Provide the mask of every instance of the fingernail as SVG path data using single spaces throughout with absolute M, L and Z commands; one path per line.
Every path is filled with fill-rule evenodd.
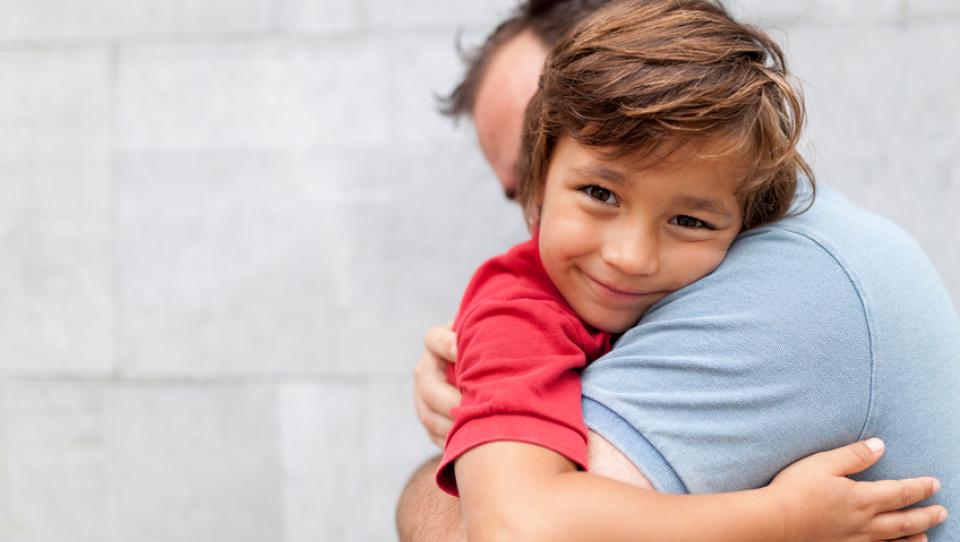
M 948 513 L 945 509 L 941 511 L 939 518 L 939 522 L 942 523 L 946 521 L 948 517 Z
M 874 453 L 879 453 L 884 449 L 885 445 L 881 439 L 877 438 L 871 438 L 864 442 Z
M 454 342 L 454 344 L 452 344 L 450 350 L 451 356 L 456 356 L 457 352 L 457 346 Z
M 941 483 L 936 479 L 934 479 L 933 486 L 933 492 L 934 494 L 940 491 L 941 487 Z

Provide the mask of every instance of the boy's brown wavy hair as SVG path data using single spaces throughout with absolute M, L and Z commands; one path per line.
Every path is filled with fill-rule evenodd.
M 793 86 L 780 46 L 762 30 L 735 21 L 719 2 L 703 0 L 624 0 L 600 9 L 557 45 L 547 59 L 538 90 L 527 109 L 519 171 L 518 198 L 532 227 L 538 218 L 537 199 L 542 192 L 553 151 L 562 135 L 611 157 L 662 158 L 664 152 L 695 142 L 719 143 L 725 153 L 748 159 L 748 173 L 738 193 L 742 208 L 744 230 L 779 220 L 789 212 L 801 173 L 814 185 L 813 171 L 797 150 L 806 116 L 802 94 Z

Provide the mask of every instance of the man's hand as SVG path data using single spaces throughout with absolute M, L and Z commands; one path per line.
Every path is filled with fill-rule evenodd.
M 436 326 L 427 331 L 424 341 L 426 349 L 419 359 L 414 370 L 414 399 L 418 417 L 433 442 L 441 449 L 452 424 L 451 409 L 459 405 L 461 398 L 460 392 L 446 381 L 446 368 L 449 363 L 456 363 L 456 335 L 452 329 L 452 324 L 444 326 Z

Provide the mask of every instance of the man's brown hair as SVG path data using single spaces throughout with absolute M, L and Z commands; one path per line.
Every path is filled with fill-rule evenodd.
M 549 56 L 538 89 L 527 110 L 519 168 L 518 198 L 529 220 L 538 214 L 536 207 L 557 141 L 564 135 L 612 157 L 657 158 L 688 143 L 719 142 L 731 156 L 746 157 L 750 167 L 738 194 L 742 206 L 744 230 L 780 219 L 789 212 L 801 172 L 813 183 L 813 172 L 798 150 L 805 117 L 803 98 L 791 83 L 783 54 L 777 43 L 761 30 L 735 21 L 719 2 L 704 0 L 623 0 L 599 10 L 556 46 Z
M 474 108 L 477 90 L 488 66 L 492 58 L 503 44 L 525 31 L 529 31 L 541 41 L 545 48 L 550 49 L 568 32 L 572 30 L 578 23 L 602 6 L 608 4 L 612 0 L 527 0 L 520 3 L 509 17 L 498 25 L 488 36 L 483 44 L 473 51 L 466 51 L 458 43 L 458 49 L 467 67 L 464 77 L 449 95 L 440 99 L 440 110 L 443 114 L 454 117 L 471 114 Z

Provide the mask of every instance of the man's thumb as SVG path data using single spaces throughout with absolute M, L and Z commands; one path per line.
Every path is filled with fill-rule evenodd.
M 845 476 L 861 472 L 876 463 L 883 454 L 885 447 L 884 442 L 878 438 L 871 438 L 866 440 L 857 442 L 837 449 L 821 453 L 823 461 L 827 462 L 829 471 L 833 474 Z

